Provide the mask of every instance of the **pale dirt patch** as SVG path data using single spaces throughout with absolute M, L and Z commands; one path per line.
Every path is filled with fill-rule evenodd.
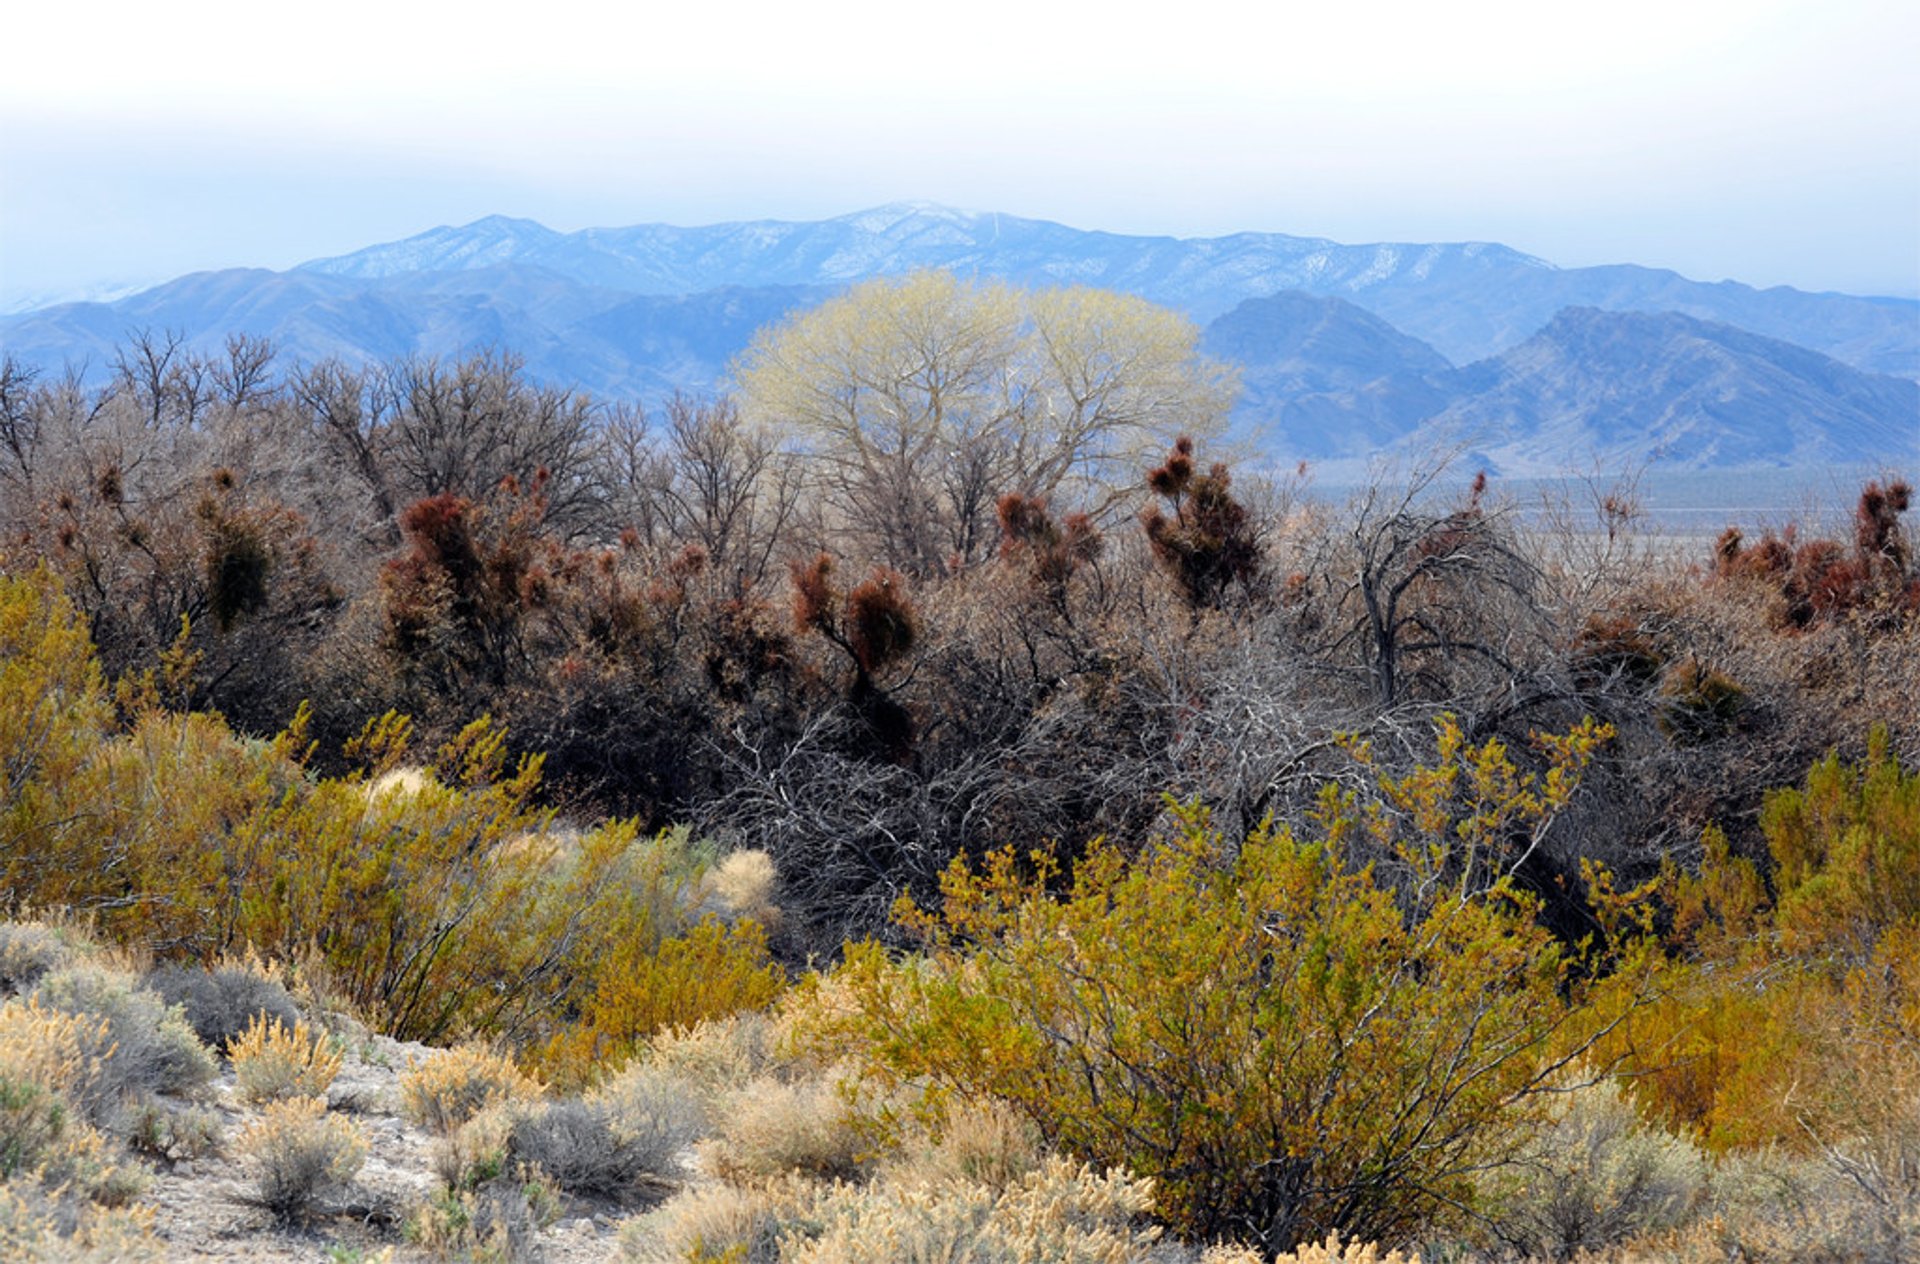
M 312 1261 L 324 1264 L 393 1248 L 395 1264 L 424 1264 L 436 1257 L 405 1242 L 405 1223 L 413 1208 L 433 1193 L 435 1136 L 399 1118 L 399 1081 L 411 1060 L 423 1061 L 439 1051 L 429 1046 L 356 1033 L 348 1037 L 342 1068 L 328 1093 L 329 1107 L 359 1123 L 368 1141 L 368 1157 L 351 1186 L 330 1198 L 308 1224 L 287 1228 L 248 1201 L 249 1186 L 243 1166 L 232 1153 L 232 1139 L 259 1114 L 234 1094 L 232 1071 L 224 1068 L 203 1106 L 219 1114 L 227 1141 L 222 1153 L 171 1164 L 155 1164 L 150 1188 L 138 1202 L 154 1211 L 154 1234 L 167 1261 Z M 617 1257 L 617 1227 L 628 1211 L 571 1200 L 553 1226 L 540 1234 L 540 1258 L 550 1264 L 597 1264 Z

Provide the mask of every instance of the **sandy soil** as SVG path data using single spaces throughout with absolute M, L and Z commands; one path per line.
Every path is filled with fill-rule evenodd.
M 436 1257 L 406 1242 L 405 1227 L 410 1211 L 432 1193 L 435 1137 L 400 1118 L 398 1083 L 411 1061 L 422 1061 L 436 1051 L 367 1034 L 349 1040 L 342 1068 L 328 1094 L 329 1106 L 359 1123 L 369 1144 L 368 1156 L 352 1186 L 328 1200 L 305 1224 L 285 1226 L 251 1202 L 245 1168 L 231 1153 L 231 1141 L 258 1113 L 235 1096 L 230 1070 L 213 1087 L 211 1102 L 171 1104 L 209 1106 L 219 1114 L 228 1140 L 227 1153 L 158 1165 L 149 1189 L 139 1202 L 154 1211 L 154 1234 L 164 1247 L 164 1260 L 221 1261 L 315 1261 L 338 1264 L 369 1258 L 392 1246 L 394 1261 L 429 1261 Z M 557 1221 L 540 1235 L 539 1258 L 554 1264 L 586 1264 L 615 1258 L 617 1226 L 633 1209 L 574 1201 L 563 1208 Z

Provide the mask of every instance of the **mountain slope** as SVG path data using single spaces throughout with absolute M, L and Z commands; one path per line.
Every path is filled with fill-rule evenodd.
M 1920 383 L 1857 370 L 1805 348 L 1676 313 L 1613 313 L 1569 307 L 1523 343 L 1495 357 L 1454 369 L 1429 347 L 1341 300 L 1287 295 L 1247 302 L 1207 328 L 1204 344 L 1211 352 L 1241 365 L 1243 395 L 1234 420 L 1241 435 L 1281 460 L 1351 461 L 1383 451 L 1470 445 L 1493 470 L 1509 474 L 1549 473 L 1573 464 L 1634 465 L 1653 463 L 1672 469 L 1791 467 L 1913 461 L 1920 456 Z
M 1305 458 L 1360 457 L 1402 438 L 1414 425 L 1446 407 L 1453 399 L 1441 382 L 1453 366 L 1428 344 L 1405 334 L 1361 308 L 1342 299 L 1293 292 L 1244 302 L 1206 328 L 1201 348 L 1215 358 L 1240 366 L 1241 395 L 1234 416 L 1236 431 L 1263 449 Z
M 687 296 L 642 296 L 584 285 L 535 265 L 491 263 L 461 271 L 405 272 L 370 280 L 299 271 L 280 273 L 243 269 L 190 275 L 119 302 L 68 304 L 0 321 L 0 348 L 22 360 L 55 371 L 66 365 L 81 366 L 88 381 L 101 382 L 130 334 L 148 330 L 178 333 L 189 350 L 216 354 L 230 333 L 269 338 L 285 361 L 310 363 L 333 357 L 358 365 L 412 356 L 454 358 L 485 347 L 501 347 L 519 354 L 534 377 L 616 398 L 657 399 L 678 390 L 709 393 L 720 388 L 730 360 L 761 326 L 833 292 L 829 289 L 794 287 L 731 288 Z
M 130 332 L 168 330 L 194 349 L 216 353 L 231 332 L 268 337 L 288 361 L 376 362 L 406 356 L 456 357 L 491 345 L 520 354 L 533 377 L 615 398 L 655 400 L 676 390 L 715 391 L 756 330 L 863 277 L 935 265 L 1033 283 L 1087 282 L 1136 292 L 1216 317 L 1203 333 L 1207 352 L 1241 366 L 1244 391 L 1234 422 L 1241 437 L 1285 458 L 1359 459 L 1413 436 L 1478 433 L 1499 464 L 1529 470 L 1571 459 L 1663 457 L 1684 466 L 1911 459 L 1920 426 L 1914 383 L 1876 374 L 1889 363 L 1920 370 L 1920 303 L 1689 282 L 1675 274 L 1628 266 L 1563 270 L 1496 245 L 1354 246 L 1261 233 L 1192 241 L 1083 232 L 1046 222 L 904 204 L 812 224 L 761 222 L 685 228 L 651 225 L 560 234 L 531 221 L 493 217 L 278 273 L 250 268 L 195 274 L 111 303 L 76 303 L 0 319 L 0 350 L 48 368 L 85 363 L 90 381 L 102 381 Z
M 1470 444 L 1504 474 L 1548 474 L 1587 459 L 1606 467 L 1657 461 L 1663 468 L 1796 467 L 1858 463 L 1910 463 L 1920 456 L 1920 383 L 1863 373 L 1819 353 L 1727 326 L 1672 313 L 1650 315 L 1577 308 L 1562 312 L 1539 333 L 1501 356 L 1458 370 L 1444 380 L 1456 397 L 1406 441 L 1414 446 L 1456 439 Z
M 1184 309 L 1204 323 L 1247 299 L 1295 291 L 1346 298 L 1461 363 L 1499 353 L 1525 338 L 1566 306 L 1682 313 L 1736 325 L 1811 347 L 1866 370 L 1920 378 L 1920 302 L 1694 282 L 1669 271 L 1628 266 L 1563 269 L 1503 246 L 1485 243 L 1346 245 L 1267 232 L 1188 240 L 1084 231 L 1046 221 L 906 203 L 810 223 L 759 221 L 684 228 L 659 223 L 558 234 L 531 221 L 494 217 L 303 265 L 301 270 L 362 279 L 524 262 L 592 286 L 655 294 L 690 293 L 725 285 L 842 285 L 864 277 L 934 267 L 1034 284 L 1082 283 L 1124 290 Z

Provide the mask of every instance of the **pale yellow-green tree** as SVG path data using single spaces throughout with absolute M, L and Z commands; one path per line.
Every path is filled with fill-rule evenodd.
M 1009 492 L 1099 511 L 1137 489 L 1149 459 L 1179 433 L 1208 434 L 1222 426 L 1234 390 L 1228 371 L 1198 355 L 1196 326 L 1179 314 L 1135 297 L 1081 286 L 1036 291 L 929 271 L 868 282 L 761 333 L 734 369 L 748 418 L 791 435 L 803 451 L 840 528 L 881 561 L 917 575 L 933 574 L 954 558 L 975 559 L 993 548 L 994 502 Z

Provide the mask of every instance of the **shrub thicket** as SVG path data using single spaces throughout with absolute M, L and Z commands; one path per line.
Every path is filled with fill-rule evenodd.
M 1757 531 L 1677 559 L 1635 539 L 1631 496 L 1595 492 L 1596 523 L 1519 513 L 1484 476 L 1456 496 L 1437 466 L 1334 505 L 1243 471 L 1200 471 L 1183 443 L 1140 483 L 1168 436 L 1137 431 L 1090 466 L 974 434 L 905 481 L 941 502 L 849 500 L 832 466 L 717 406 L 675 405 L 665 426 L 527 384 L 509 359 L 271 374 L 268 349 L 240 339 L 218 363 L 149 337 L 102 396 L 1 371 L 15 446 L 0 486 L 0 901 L 49 919 L 0 929 L 0 1064 L 25 1138 L 65 1109 L 75 1174 L 114 1157 L 102 1124 L 156 1157 L 200 1152 L 204 1129 L 175 1101 L 212 1067 L 181 1021 L 216 1049 L 301 1012 L 239 953 L 298 964 L 307 1016 L 435 1042 L 484 1041 L 564 1091 L 599 1086 L 523 1139 L 584 1189 L 613 1185 L 569 1156 L 605 1143 L 664 1154 L 702 1130 L 714 1168 L 769 1186 L 714 1213 L 748 1257 L 816 1241 L 820 1177 L 867 1182 L 846 1252 L 915 1219 L 907 1187 L 957 1181 L 983 1216 L 1053 1151 L 1154 1180 L 1156 1209 L 1183 1234 L 1241 1236 L 1269 1253 L 1331 1228 L 1390 1241 L 1461 1227 L 1560 1253 L 1668 1224 L 1691 1144 L 1782 1194 L 1764 1209 L 1715 1186 L 1671 1241 L 1700 1250 L 1709 1216 L 1748 1255 L 1901 1254 L 1913 1236 L 1920 958 L 1914 759 L 1920 748 L 1920 572 L 1904 526 L 1908 480 L 1869 484 L 1847 532 Z M 444 1241 L 528 1248 L 544 1202 L 509 1134 L 552 1109 L 516 1101 L 505 1069 L 423 1085 L 415 1116 L 449 1129 Z M 1586 1065 L 1627 1070 L 1630 1099 L 1564 1113 L 1537 1092 L 1599 1032 Z M 783 1017 L 759 1018 L 795 966 L 872 935 L 837 972 Z M 163 964 L 144 991 L 68 927 Z M 803 1011 L 824 1041 L 798 1062 L 779 1034 Z M 835 1088 L 850 1053 L 870 1082 Z
M 1538 904 L 1512 884 L 1503 848 L 1540 831 L 1564 805 L 1604 732 L 1590 728 L 1547 742 L 1554 765 L 1543 779 L 1519 775 L 1496 742 L 1475 749 L 1442 732 L 1446 762 L 1395 782 L 1370 806 L 1329 792 L 1310 836 L 1271 823 L 1231 846 L 1196 808 L 1181 809 L 1173 835 L 1133 859 L 1096 845 L 1065 875 L 1051 854 L 1002 851 L 947 873 L 938 909 L 905 913 L 927 941 L 926 955 L 897 961 L 873 944 L 852 948 L 836 976 L 846 999 L 823 1007 L 818 1038 L 853 1043 L 885 1081 L 922 1082 L 961 1102 L 997 1098 L 1034 1120 L 1048 1144 L 1097 1164 L 1127 1167 L 1156 1181 L 1156 1207 L 1176 1228 L 1200 1238 L 1232 1236 L 1277 1252 L 1334 1229 L 1371 1238 L 1400 1236 L 1472 1203 L 1475 1173 L 1510 1157 L 1521 1125 L 1542 1099 L 1548 1075 L 1580 1041 L 1569 995 L 1572 959 L 1534 919 Z M 1348 857 L 1359 834 L 1390 840 L 1403 875 L 1396 884 Z
M 200 1089 L 213 1078 L 216 1068 L 211 1054 L 199 1041 L 180 1012 L 127 975 L 103 966 L 76 965 L 49 972 L 35 985 L 30 998 L 39 1005 L 72 1014 L 88 1022 L 101 1022 L 90 1048 L 98 1058 L 102 1079 L 97 1092 L 116 1104 L 130 1102 L 154 1093 L 177 1095 Z

